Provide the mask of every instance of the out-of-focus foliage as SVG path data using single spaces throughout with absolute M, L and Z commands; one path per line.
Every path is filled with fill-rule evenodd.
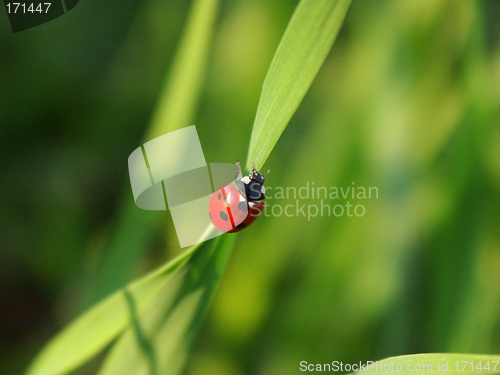
M 31 364 L 27 373 L 31 375 L 62 375 L 80 366 L 115 341 L 98 372 L 101 375 L 132 373 L 167 374 L 171 375 L 183 372 L 194 340 L 205 317 L 208 306 L 221 279 L 236 236 L 225 236 L 217 240 L 197 244 L 171 262 L 131 284 L 126 285 L 85 312 L 49 342 Z M 258 150 L 258 165 L 262 165 L 302 99 L 329 52 L 350 4 L 350 0 L 329 1 L 301 0 L 288 25 L 270 67 L 259 103 L 258 117 L 266 117 L 276 109 L 276 102 L 288 105 L 284 116 L 271 117 L 272 121 L 256 122 L 250 144 Z M 146 138 L 186 126 L 196 102 L 207 55 L 208 45 L 218 3 L 214 0 L 196 0 L 192 6 L 163 91 L 158 101 L 157 112 L 148 130 Z M 122 244 L 131 237 L 123 233 L 123 222 L 134 222 L 133 211 L 125 209 L 117 214 L 123 219 L 119 224 L 118 235 L 112 240 L 114 244 Z M 107 267 L 101 268 L 101 275 L 113 274 L 121 268 L 120 262 L 109 262 L 121 248 L 111 245 L 111 255 L 107 255 Z M 103 293 L 113 285 L 97 283 L 94 288 Z M 134 227 L 140 230 L 152 223 L 135 221 Z M 130 264 L 141 248 L 128 255 Z M 289 84 L 287 76 L 296 76 L 296 83 Z M 172 164 L 179 160 L 168 160 Z M 207 236 L 211 229 L 207 228 Z
M 499 4 L 494 1 L 384 1 L 354 1 L 328 60 L 263 168 L 271 170 L 266 185 L 298 188 L 314 181 L 315 186 L 377 186 L 379 199 L 352 201 L 366 206 L 364 217 L 262 217 L 239 235 L 228 268 L 188 366 L 187 374 L 262 374 L 299 373 L 299 361 L 324 363 L 336 360 L 351 363 L 416 352 L 500 353 L 500 83 Z M 132 201 L 125 160 L 142 140 L 187 12 L 187 1 L 110 1 L 82 2 L 64 18 L 12 35 L 5 18 L 0 24 L 0 175 L 2 180 L 0 246 L 0 348 L 2 373 L 20 373 L 44 343 L 94 299 L 104 295 L 98 284 L 113 289 L 155 267 L 180 252 L 168 213 L 159 225 L 146 226 L 137 243 L 124 245 L 121 274 L 99 273 L 119 222 L 122 202 Z M 198 110 L 193 115 L 208 162 L 231 162 L 245 157 L 263 80 L 275 49 L 296 4 L 291 0 L 222 1 Z M 155 222 L 147 211 L 134 210 L 135 220 Z M 269 200 L 268 205 L 296 204 L 292 198 Z M 90 363 L 83 372 L 92 373 L 95 363 Z M 319 204 L 317 199 L 309 199 L 300 204 Z M 137 251 L 138 261 L 126 256 Z

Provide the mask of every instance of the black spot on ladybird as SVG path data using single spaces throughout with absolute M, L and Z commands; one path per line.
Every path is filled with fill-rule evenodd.
M 220 216 L 222 220 L 226 221 L 228 220 L 228 216 L 222 211 L 220 211 Z
M 221 193 L 218 194 L 218 199 L 220 200 L 222 197 Z
M 238 228 L 242 228 L 246 227 L 246 224 L 242 223 L 239 224 L 235 227 Z
M 238 205 L 238 209 L 243 212 L 247 212 L 248 210 L 248 206 L 246 202 L 239 202 Z

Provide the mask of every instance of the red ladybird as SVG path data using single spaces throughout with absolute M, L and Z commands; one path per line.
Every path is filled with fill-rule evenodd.
M 209 203 L 209 212 L 210 218 L 214 226 L 219 230 L 223 232 L 231 233 L 239 231 L 251 224 L 261 213 L 265 203 L 259 201 L 265 199 L 265 189 L 263 185 L 265 179 L 254 167 L 251 174 L 239 180 L 237 178 L 240 173 L 239 163 L 237 163 L 238 170 L 235 179 L 236 186 L 232 184 L 225 185 L 218 189 L 212 196 Z

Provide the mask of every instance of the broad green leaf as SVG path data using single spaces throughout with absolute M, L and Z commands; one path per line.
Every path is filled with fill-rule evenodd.
M 352 0 L 302 0 L 295 11 L 280 42 L 272 61 L 264 82 L 251 137 L 249 153 L 247 160 L 247 171 L 251 166 L 252 161 L 257 169 L 261 168 L 308 90 L 329 52 L 332 46 Z
M 99 375 L 146 374 L 176 374 L 181 372 L 188 357 L 188 352 L 202 322 L 211 299 L 220 281 L 235 240 L 236 236 L 232 235 L 223 235 L 213 240 L 203 243 L 180 270 L 173 276 L 163 288 L 156 302 L 144 314 L 139 314 L 137 304 L 132 295 L 128 297 L 133 320 L 131 325 L 114 346 L 105 361 Z
M 442 353 L 431 353 L 427 354 L 418 354 L 393 357 L 374 362 L 368 367 L 352 374 L 370 374 L 381 373 L 389 375 L 394 374 L 399 374 L 407 372 L 417 372 L 422 375 L 441 374 L 460 374 L 464 375 L 471 374 L 500 374 L 500 355 L 466 354 Z M 487 366 L 489 370 L 485 369 Z
M 189 258 L 196 248 L 195 246 L 175 259 L 158 269 L 110 296 L 80 316 L 49 343 L 36 358 L 26 373 L 30 375 L 50 375 L 63 374 L 76 368 L 101 350 L 131 323 L 131 316 L 129 299 L 133 298 L 137 313 L 141 313 L 153 302 L 157 299 L 159 291 L 163 289 L 171 277 Z

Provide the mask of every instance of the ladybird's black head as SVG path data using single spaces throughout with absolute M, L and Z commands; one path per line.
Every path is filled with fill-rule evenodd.
M 250 175 L 237 179 L 241 171 L 238 161 L 237 163 L 237 171 L 235 179 L 235 182 L 240 192 L 244 198 L 251 202 L 259 201 L 265 199 L 265 189 L 263 185 L 265 181 L 264 176 L 258 171 L 253 167 Z
M 251 180 L 255 181 L 261 185 L 263 185 L 265 181 L 265 180 L 264 176 L 258 171 L 254 168 L 253 169 L 250 175 L 249 176 L 250 180 Z

